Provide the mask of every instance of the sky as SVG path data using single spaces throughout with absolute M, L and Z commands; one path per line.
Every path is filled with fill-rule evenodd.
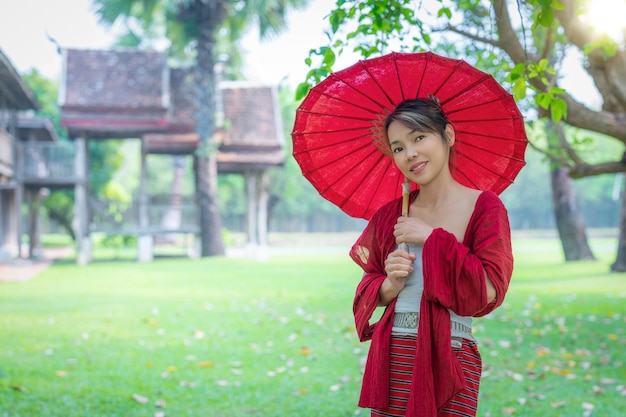
M 35 67 L 47 78 L 58 79 L 61 69 L 61 58 L 57 52 L 57 48 L 49 38 L 53 38 L 64 48 L 107 48 L 115 40 L 112 31 L 98 24 L 97 18 L 90 10 L 90 0 L 0 0 L 0 47 L 21 74 Z M 308 69 L 304 63 L 309 49 L 322 45 L 325 41 L 324 30 L 326 26 L 324 19 L 334 4 L 334 0 L 312 0 L 307 8 L 290 14 L 288 27 L 285 33 L 270 40 L 259 42 L 257 32 L 252 32 L 242 41 L 242 46 L 246 52 L 246 77 L 252 81 L 269 84 L 277 84 L 283 79 L 294 87 L 305 78 Z
M 47 78 L 58 80 L 61 69 L 61 58 L 54 43 L 48 38 L 54 38 L 62 48 L 90 48 L 97 49 L 109 47 L 114 40 L 111 30 L 99 25 L 96 17 L 90 10 L 90 0 L 0 0 L 0 47 L 21 74 L 35 68 Z M 333 7 L 335 0 L 311 0 L 307 8 L 290 14 L 287 27 L 283 34 L 272 39 L 260 42 L 255 32 L 251 32 L 242 42 L 246 63 L 244 71 L 250 81 L 266 84 L 285 82 L 294 89 L 300 82 L 304 81 L 308 68 L 304 62 L 309 50 L 327 43 L 324 31 L 328 26 L 324 18 Z M 581 71 L 579 66 L 574 61 L 567 66 L 569 77 L 561 83 L 577 98 L 598 101 L 593 92 L 594 88 L 588 76 Z M 335 68 L 339 70 L 348 66 L 358 59 L 354 54 L 348 54 L 337 61 Z

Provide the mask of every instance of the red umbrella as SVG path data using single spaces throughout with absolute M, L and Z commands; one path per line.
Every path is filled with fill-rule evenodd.
M 323 197 L 335 204 L 350 216 L 367 219 L 382 205 L 401 195 L 404 177 L 391 158 L 383 153 L 376 144 L 384 118 L 403 100 L 436 96 L 456 132 L 454 146 L 456 154 L 451 171 L 458 182 L 469 187 L 501 193 L 513 180 L 524 165 L 524 154 L 527 143 L 523 117 L 511 95 L 491 76 L 460 60 L 446 58 L 430 52 L 420 53 L 392 53 L 376 58 L 361 61 L 343 70 L 334 73 L 312 88 L 297 110 L 293 133 L 293 154 L 304 175 Z

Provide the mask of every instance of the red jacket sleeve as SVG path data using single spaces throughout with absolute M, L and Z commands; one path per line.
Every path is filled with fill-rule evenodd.
M 429 278 L 425 284 L 436 283 L 445 284 L 440 288 L 448 288 L 452 290 L 437 294 L 436 292 L 430 294 L 434 301 L 462 316 L 483 316 L 502 304 L 509 285 L 513 269 L 513 258 L 508 217 L 506 209 L 497 195 L 490 192 L 483 192 L 480 196 L 466 232 L 464 242 L 460 244 L 453 235 L 442 229 L 436 229 L 425 243 L 423 251 L 424 276 Z M 486 289 L 485 275 L 490 279 L 496 290 L 496 299 L 488 304 Z
M 353 303 L 353 311 L 357 333 L 361 341 L 370 340 L 377 323 L 370 324 L 370 320 L 379 303 L 379 289 L 386 277 L 384 265 L 387 256 L 396 246 L 393 234 L 393 227 L 401 213 L 401 199 L 391 202 L 379 210 L 372 218 L 350 251 L 350 257 L 363 269 L 364 274 L 357 287 Z

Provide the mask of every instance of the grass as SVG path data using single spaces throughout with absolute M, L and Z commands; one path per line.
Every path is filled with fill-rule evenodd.
M 0 284 L 0 417 L 135 416 L 199 416 L 222 417 L 257 416 L 336 416 L 369 415 L 356 406 L 361 379 L 361 363 L 368 347 L 356 341 L 351 312 L 352 295 L 361 273 L 344 254 L 272 255 L 266 263 L 239 258 L 161 259 L 145 264 L 123 261 L 94 263 L 84 268 L 68 263 L 56 264 L 28 282 Z M 549 239 L 526 239 L 515 241 L 516 268 L 506 303 L 491 316 L 474 321 L 484 363 L 479 416 L 538 416 L 589 415 L 618 417 L 623 407 L 626 380 L 624 371 L 626 275 L 608 273 L 616 245 L 613 239 L 596 238 L 591 242 L 599 261 L 564 263 L 557 240 Z

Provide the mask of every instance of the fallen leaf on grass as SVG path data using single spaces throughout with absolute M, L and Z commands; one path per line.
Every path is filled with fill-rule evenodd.
M 297 396 L 307 394 L 308 392 L 308 390 L 303 388 L 300 389 L 293 392 L 292 393 L 293 396 Z
M 11 387 L 12 389 L 17 391 L 24 392 L 26 391 L 25 387 L 24 387 L 20 385 L 11 385 Z
M 166 408 L 166 403 L 164 399 L 159 399 L 155 401 L 155 407 L 162 408 Z
M 616 383 L 617 382 L 615 379 L 609 378 L 601 378 L 599 381 L 600 384 L 605 385 L 611 385 Z
M 201 368 L 208 368 L 213 366 L 213 365 L 212 361 L 201 361 L 203 362 L 199 362 L 198 365 Z
M 605 389 L 601 388 L 598 386 L 593 386 L 592 388 L 592 392 L 597 395 L 601 395 L 605 393 L 606 392 Z
M 63 370 L 59 370 L 55 372 L 56 375 L 60 377 L 66 377 L 67 375 L 67 371 Z
M 537 356 L 542 357 L 547 355 L 550 353 L 550 349 L 546 347 L 538 347 L 536 351 Z
M 550 405 L 553 408 L 560 408 L 566 405 L 566 402 L 564 401 L 560 401 L 556 402 L 551 402 Z
M 145 404 L 148 403 L 149 399 L 148 398 L 141 395 L 135 393 L 135 394 L 132 395 L 132 399 L 137 402 L 141 404 Z
M 585 402 L 582 403 L 582 408 L 584 409 L 583 416 L 586 417 L 590 416 L 592 413 L 595 407 L 593 404 Z
M 308 347 L 303 347 L 299 350 L 299 354 L 305 356 L 310 355 L 311 353 L 311 349 Z
M 508 407 L 510 408 L 504 408 L 502 411 L 504 415 L 512 415 L 516 413 L 516 409 L 514 408 Z

